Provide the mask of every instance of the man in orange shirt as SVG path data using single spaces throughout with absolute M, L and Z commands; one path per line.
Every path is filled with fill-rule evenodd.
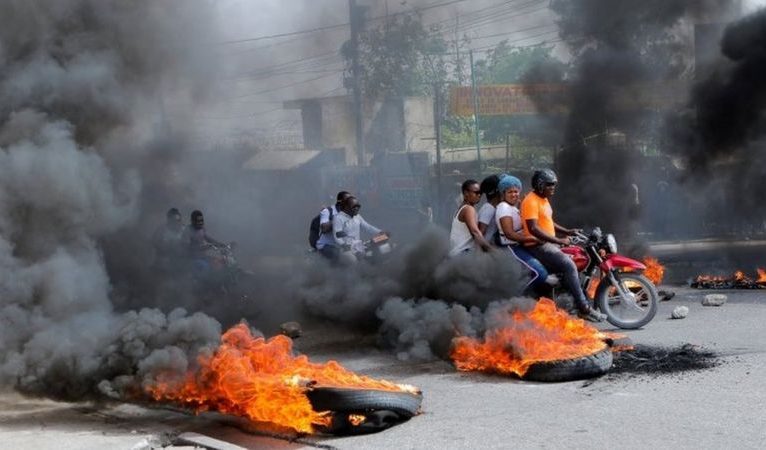
M 562 273 L 565 287 L 572 293 L 580 317 L 590 321 L 599 322 L 604 320 L 606 316 L 591 307 L 579 283 L 579 276 L 575 265 L 571 258 L 561 251 L 559 245 L 570 245 L 569 236 L 576 234 L 578 230 L 566 228 L 554 222 L 552 208 L 548 199 L 554 195 L 558 180 L 555 172 L 549 169 L 537 170 L 533 175 L 531 184 L 533 189 L 523 200 L 521 206 L 521 214 L 524 233 L 539 240 L 540 244 L 533 244 L 528 248 L 529 252 L 543 264 L 552 273 Z M 557 232 L 566 236 L 562 238 L 556 237 Z

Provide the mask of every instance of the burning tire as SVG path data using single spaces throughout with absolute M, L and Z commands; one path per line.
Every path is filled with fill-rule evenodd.
M 643 326 L 653 319 L 657 311 L 658 296 L 654 286 L 648 279 L 641 274 L 628 272 L 624 273 L 615 273 L 614 276 L 626 296 L 621 295 L 620 291 L 606 279 L 599 284 L 595 297 L 598 308 L 607 315 L 608 322 L 617 327 L 625 329 L 635 329 Z
M 577 358 L 536 363 L 530 366 L 522 378 L 529 381 L 558 382 L 568 381 L 596 377 L 604 374 L 611 368 L 613 361 L 613 357 L 611 349 L 607 347 L 597 353 Z
M 632 339 L 626 336 L 619 337 L 607 337 L 604 341 L 610 348 L 615 349 L 619 349 L 632 348 L 634 345 Z
M 369 389 L 333 388 L 325 387 L 320 387 L 311 389 L 307 394 L 314 410 L 319 411 L 329 411 L 349 413 L 362 413 L 379 410 L 391 411 L 406 418 L 416 415 L 420 408 L 423 396 L 405 392 L 388 391 Z
M 332 424 L 322 431 L 338 435 L 364 434 L 380 431 L 407 420 L 419 412 L 422 400 L 422 395 L 405 392 L 341 388 L 329 388 L 319 387 L 308 391 L 307 395 L 314 411 L 332 411 Z

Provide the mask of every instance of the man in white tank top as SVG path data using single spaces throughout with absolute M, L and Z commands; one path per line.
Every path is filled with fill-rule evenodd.
M 479 203 L 481 196 L 481 191 L 478 181 L 468 179 L 461 186 L 463 197 L 463 202 L 454 216 L 452 221 L 450 233 L 450 256 L 454 256 L 474 249 L 477 244 L 482 250 L 487 251 L 491 250 L 491 246 L 484 238 L 478 226 L 477 213 L 474 206 Z

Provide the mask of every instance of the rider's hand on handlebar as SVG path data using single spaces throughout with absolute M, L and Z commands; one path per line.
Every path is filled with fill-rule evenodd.
M 567 235 L 559 240 L 560 245 L 564 246 L 568 246 L 571 245 L 571 240 Z

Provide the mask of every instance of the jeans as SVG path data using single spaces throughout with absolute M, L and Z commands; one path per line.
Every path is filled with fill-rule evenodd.
M 549 274 L 547 270 L 527 249 L 520 245 L 507 246 L 519 262 L 524 266 L 531 271 L 531 277 L 525 288 L 531 287 L 537 291 L 544 291 L 547 286 L 545 282 Z
M 563 274 L 563 284 L 574 297 L 575 306 L 581 310 L 589 309 L 589 304 L 585 295 L 580 285 L 578 272 L 574 262 L 569 256 L 562 252 L 559 247 L 551 243 L 544 243 L 544 244 L 532 247 L 527 247 L 528 252 L 540 261 L 550 272 Z

